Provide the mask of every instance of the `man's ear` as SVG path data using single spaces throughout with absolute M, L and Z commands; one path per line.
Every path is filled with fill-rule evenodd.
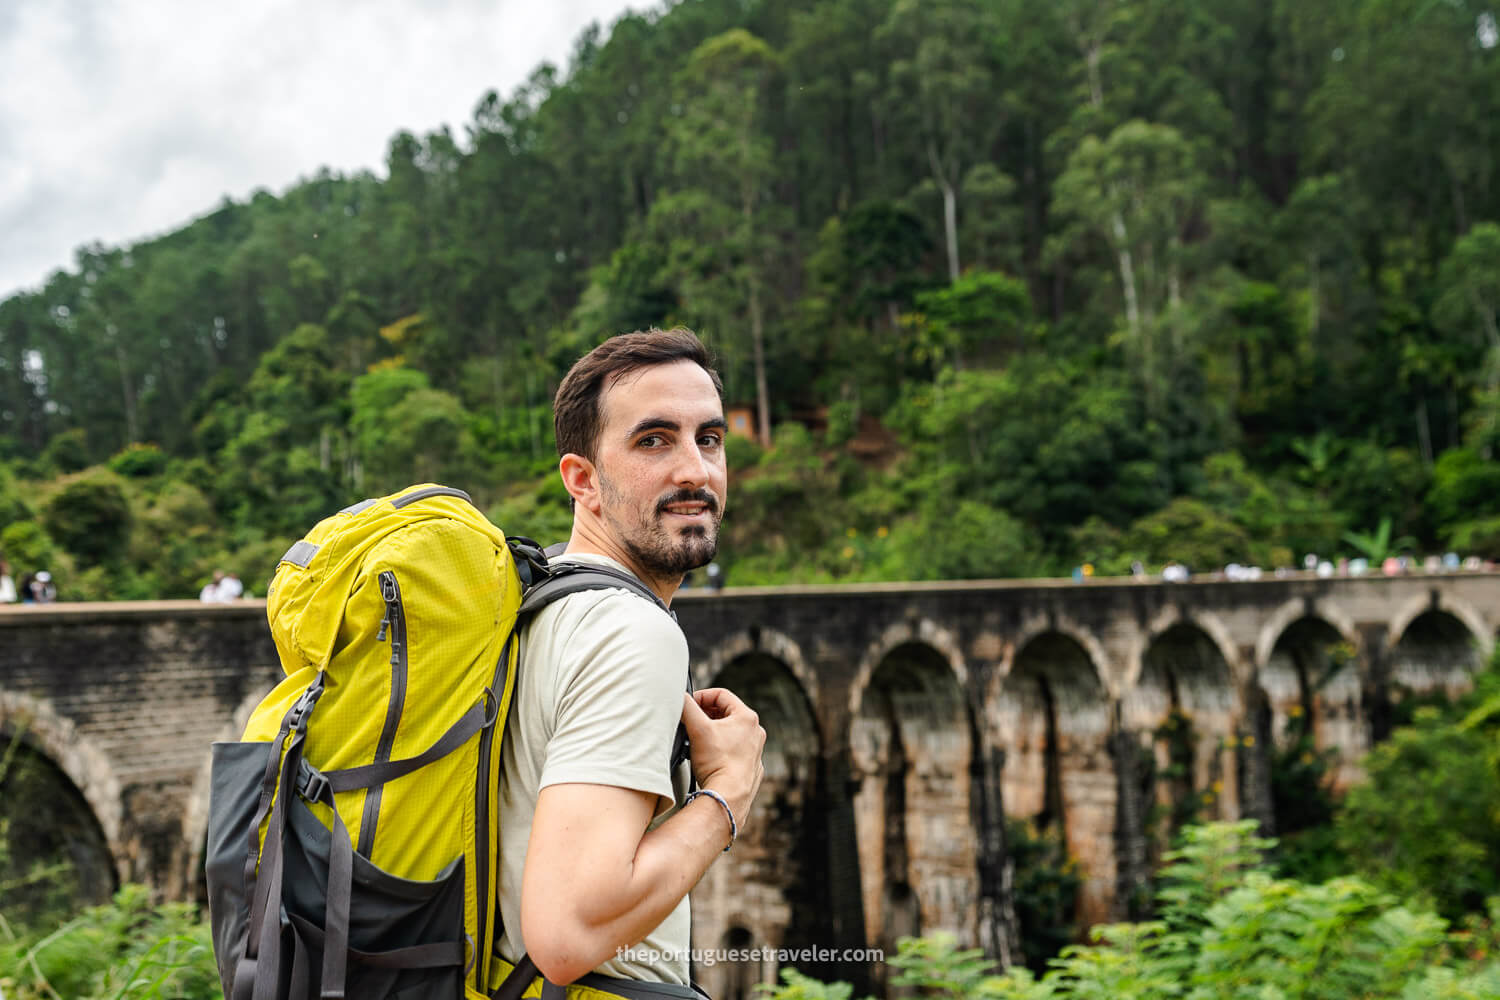
M 577 505 L 596 515 L 600 513 L 602 506 L 597 471 L 593 463 L 583 456 L 573 453 L 569 453 L 561 457 L 559 464 L 560 475 L 564 486 Z

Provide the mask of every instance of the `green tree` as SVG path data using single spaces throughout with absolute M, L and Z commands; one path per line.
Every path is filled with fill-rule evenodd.
M 1479 341 L 1485 347 L 1485 386 L 1492 392 L 1500 388 L 1500 224 L 1485 222 L 1477 224 L 1467 233 L 1456 240 L 1452 250 L 1443 262 L 1440 277 L 1442 293 L 1435 306 L 1435 317 L 1441 326 L 1454 335 Z
M 474 454 L 474 442 L 469 427 L 471 419 L 456 396 L 431 388 L 425 375 L 410 368 L 382 369 L 360 377 L 353 383 L 351 421 L 359 463 L 364 472 L 364 491 L 376 494 L 391 492 L 413 482 L 449 480 L 464 482 Z
M 734 336 L 742 331 L 741 315 L 747 318 L 760 440 L 771 440 L 771 407 L 767 368 L 767 314 L 778 260 L 782 213 L 768 195 L 775 168 L 770 138 L 763 130 L 767 89 L 780 68 L 780 58 L 765 42 L 741 28 L 708 39 L 692 52 L 674 83 L 682 111 L 671 123 L 669 135 L 678 174 L 689 186 L 656 202 L 651 211 L 650 229 L 669 246 L 669 269 L 690 312 L 708 316 L 711 324 Z
M 930 339 L 927 349 L 936 361 L 950 359 L 954 368 L 962 368 L 965 357 L 983 367 L 1000 367 L 1008 358 L 1026 347 L 1032 319 L 1029 296 L 1023 282 L 995 272 L 970 272 L 947 287 L 917 294 L 916 305 L 922 314 Z
M 887 97 L 887 117 L 895 127 L 908 129 L 917 137 L 929 176 L 941 195 L 944 240 L 949 281 L 957 281 L 961 273 L 958 226 L 959 190 L 970 168 L 980 162 L 1003 120 L 1004 99 L 997 99 L 986 42 L 994 28 L 985 6 L 975 0 L 896 0 L 878 35 L 894 54 L 890 67 L 891 89 Z
M 1053 190 L 1053 210 L 1070 222 L 1055 238 L 1054 253 L 1081 246 L 1082 240 L 1102 240 L 1115 261 L 1125 312 L 1124 344 L 1127 358 L 1144 385 L 1149 411 L 1159 413 L 1171 364 L 1186 353 L 1182 307 L 1192 270 L 1189 249 L 1191 227 L 1201 212 L 1207 184 L 1190 145 L 1172 127 L 1133 120 L 1114 130 L 1105 141 L 1087 136 L 1071 155 Z

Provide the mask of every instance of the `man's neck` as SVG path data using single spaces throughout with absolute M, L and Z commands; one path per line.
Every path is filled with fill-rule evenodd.
M 607 557 L 620 564 L 639 579 L 669 607 L 673 597 L 682 583 L 682 575 L 662 577 L 645 572 L 632 557 L 617 544 L 575 519 L 574 527 L 564 554 L 569 555 L 587 554 Z

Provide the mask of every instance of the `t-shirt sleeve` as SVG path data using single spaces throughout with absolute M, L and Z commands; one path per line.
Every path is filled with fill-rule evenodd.
M 673 799 L 669 768 L 672 743 L 682 713 L 682 696 L 686 689 L 687 643 L 675 621 L 634 595 L 611 591 L 589 609 L 562 645 L 567 652 L 558 674 L 555 726 L 547 747 L 539 788 L 561 783 L 588 783 L 618 786 Z

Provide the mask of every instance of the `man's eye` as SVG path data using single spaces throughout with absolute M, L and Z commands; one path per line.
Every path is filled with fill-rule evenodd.
M 723 438 L 719 435 L 715 434 L 704 434 L 699 439 L 700 446 L 707 448 L 716 448 L 722 446 L 723 442 Z
M 655 434 L 650 434 L 642 437 L 638 442 L 638 446 L 650 448 L 659 446 L 662 442 L 662 436 Z

